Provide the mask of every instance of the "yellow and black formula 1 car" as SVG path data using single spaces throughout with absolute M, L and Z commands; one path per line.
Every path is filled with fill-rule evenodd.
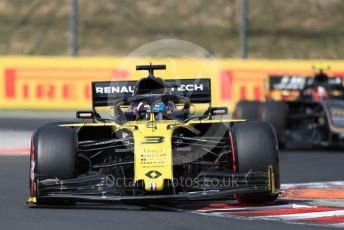
M 77 116 L 82 122 L 48 124 L 36 130 L 33 136 L 31 150 L 30 203 L 39 205 L 70 204 L 77 202 L 121 202 L 125 203 L 174 201 L 222 198 L 235 195 L 241 203 L 257 203 L 273 201 L 277 198 L 280 186 L 279 175 L 279 158 L 275 132 L 271 126 L 261 121 L 230 120 L 222 118 L 229 110 L 225 107 L 211 107 L 211 94 L 210 79 L 164 80 L 154 76 L 154 70 L 165 69 L 165 65 L 148 65 L 146 66 L 137 66 L 137 70 L 149 70 L 149 76 L 136 82 L 92 82 L 93 102 L 92 111 L 78 111 Z M 208 104 L 207 109 L 197 116 L 191 111 L 201 104 Z M 104 118 L 105 111 L 109 115 Z

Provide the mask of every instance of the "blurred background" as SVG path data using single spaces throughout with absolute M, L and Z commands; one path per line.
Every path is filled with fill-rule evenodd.
M 294 75 L 311 76 L 315 73 L 311 66 L 318 63 L 329 65 L 328 75 L 344 77 L 344 28 L 341 24 L 344 20 L 344 0 L 286 0 L 180 0 L 176 1 L 142 0 L 100 0 L 96 1 L 76 0 L 0 0 L 0 110 L 63 110 L 90 109 L 92 95 L 90 87 L 92 81 L 129 80 L 136 80 L 144 76 L 142 72 L 134 71 L 137 64 L 167 64 L 167 71 L 157 73 L 164 78 L 212 78 L 212 105 L 229 106 L 232 112 L 238 100 L 266 100 L 266 83 L 268 75 Z
M 247 30 L 248 41 L 247 49 L 249 58 L 287 59 L 340 59 L 344 57 L 344 28 L 342 24 L 344 20 L 344 2 L 340 0 L 285 0 L 215 0 L 211 1 L 201 0 L 168 1 L 154 0 L 137 1 L 115 0 L 100 0 L 96 1 L 76 0 L 0 0 L 0 55 L 60 55 L 77 54 L 81 56 L 89 56 L 110 55 L 121 56 L 126 55 L 138 47 L 155 40 L 166 38 L 175 38 L 188 41 L 201 46 L 217 57 L 238 58 L 243 57 L 240 47 L 242 37 L 240 37 L 242 26 L 248 25 Z M 74 53 L 71 49 L 73 22 L 69 19 L 75 20 L 76 43 L 77 49 Z M 243 19 L 243 12 L 247 17 L 247 25 Z M 247 4 L 247 11 L 243 8 L 243 4 Z M 73 14 L 73 4 L 77 5 Z

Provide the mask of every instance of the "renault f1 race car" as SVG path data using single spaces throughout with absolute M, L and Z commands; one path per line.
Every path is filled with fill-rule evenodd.
M 258 119 L 272 124 L 276 130 L 279 140 L 281 146 L 287 146 L 290 144 L 294 146 L 305 146 L 309 147 L 313 146 L 315 147 L 328 146 L 339 147 L 344 146 L 344 89 L 341 77 L 328 77 L 323 68 L 319 68 L 319 72 L 312 77 L 302 76 L 269 76 L 269 97 L 277 92 L 282 94 L 282 100 L 277 101 L 270 98 L 265 102 L 253 101 L 240 101 L 237 105 L 233 117 L 240 119 L 244 118 L 249 119 Z
M 261 121 L 232 120 L 223 118 L 228 112 L 227 107 L 211 107 L 211 83 L 209 79 L 193 79 L 165 80 L 154 76 L 154 70 L 165 69 L 166 65 L 137 66 L 137 70 L 147 70 L 150 75 L 137 81 L 92 82 L 92 111 L 77 111 L 80 122 L 72 122 L 48 124 L 37 129 L 32 138 L 30 168 L 29 203 L 39 205 L 73 204 L 77 202 L 130 203 L 146 203 L 206 199 L 215 199 L 234 196 L 242 203 L 257 203 L 273 201 L 277 198 L 280 188 L 278 147 L 275 132 L 271 125 Z M 207 104 L 208 109 L 197 116 L 191 109 L 201 104 Z

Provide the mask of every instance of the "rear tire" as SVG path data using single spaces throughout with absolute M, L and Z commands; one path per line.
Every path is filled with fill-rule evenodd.
M 250 170 L 255 171 L 267 171 L 268 167 L 272 166 L 274 174 L 275 186 L 278 190 L 280 186 L 279 171 L 279 159 L 277 141 L 275 132 L 272 126 L 262 121 L 248 121 L 246 122 L 241 122 L 233 126 L 232 132 L 232 138 L 234 149 L 234 164 L 235 172 L 240 173 L 248 173 Z M 277 198 L 278 194 L 270 192 L 261 192 L 259 193 L 236 194 L 236 199 L 241 203 L 248 204 L 272 202 Z
M 239 101 L 236 106 L 236 108 L 233 114 L 233 118 L 238 119 L 255 119 L 255 120 L 259 119 L 260 105 L 262 104 L 258 101 L 248 101 L 244 100 L 246 101 Z
M 75 178 L 76 170 L 77 138 L 74 129 L 67 127 L 61 127 L 54 125 L 47 125 L 38 129 L 35 133 L 32 140 L 31 159 L 30 163 L 32 168 L 34 162 L 34 173 L 42 179 L 52 179 L 56 178 L 61 179 L 70 179 Z M 65 200 L 45 199 L 39 198 L 39 191 L 35 191 L 38 205 L 53 205 L 70 204 L 75 203 Z M 34 188 L 31 185 L 32 181 L 30 179 L 30 189 Z M 33 157 L 34 161 L 31 161 Z

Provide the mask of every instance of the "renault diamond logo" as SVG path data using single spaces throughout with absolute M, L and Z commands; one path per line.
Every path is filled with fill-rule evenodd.
M 148 178 L 152 179 L 156 179 L 160 177 L 162 174 L 160 172 L 153 170 L 150 171 L 145 174 Z

